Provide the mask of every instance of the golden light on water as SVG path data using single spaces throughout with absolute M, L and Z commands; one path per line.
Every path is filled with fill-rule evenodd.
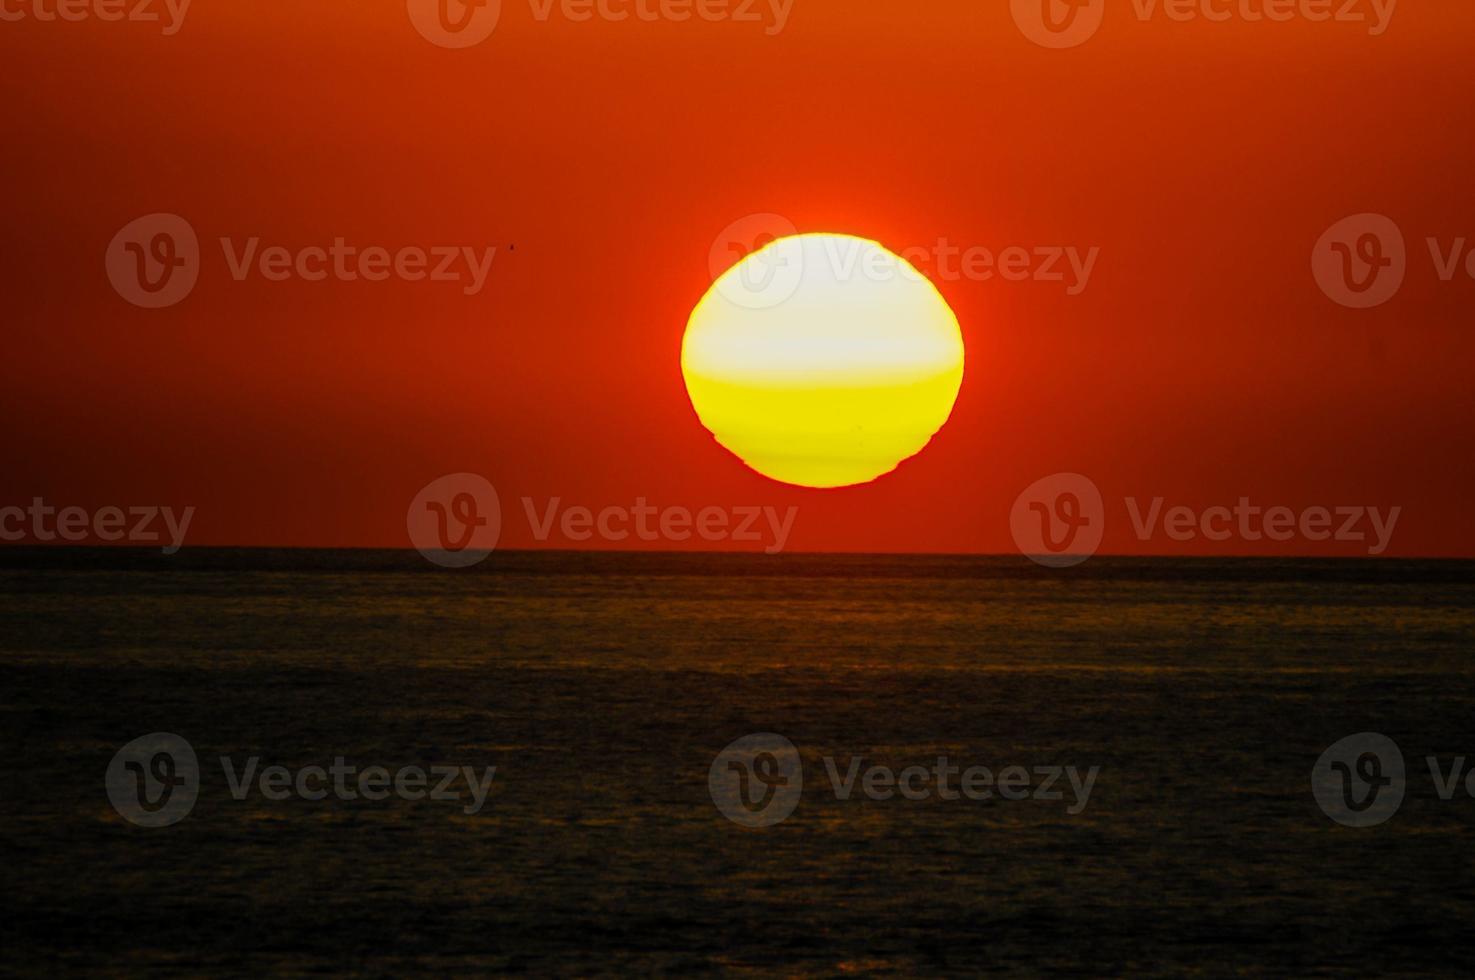
M 964 371 L 964 349 L 957 319 L 935 287 L 908 262 L 877 243 L 847 235 L 805 234 L 779 239 L 752 253 L 719 277 L 691 314 L 683 342 L 682 367 L 688 393 L 701 422 L 721 444 L 757 472 L 781 482 L 821 489 L 874 481 L 923 449 L 949 418 Z

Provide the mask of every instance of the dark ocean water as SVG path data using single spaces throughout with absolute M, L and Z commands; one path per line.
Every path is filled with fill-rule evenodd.
M 1424 758 L 1475 760 L 1475 563 L 1097 559 L 1061 572 L 1009 558 L 499 554 L 468 572 L 439 571 L 412 552 L 36 551 L 0 550 L 0 727 L 4 740 L 2 970 L 24 973 L 523 971 L 539 975 L 695 971 L 797 975 L 961 973 L 1467 975 L 1475 968 L 1475 801 L 1461 788 L 1441 800 Z M 497 766 L 487 803 L 471 815 L 456 801 L 233 797 L 220 757 L 272 766 Z M 930 767 L 940 754 L 961 767 L 1100 767 L 1084 809 L 1048 799 L 836 798 L 824 763 Z M 1367 730 L 1389 736 L 1407 761 L 1406 798 L 1385 824 L 1355 829 L 1330 820 L 1311 793 L 1312 766 L 1333 742 Z M 708 792 L 709 767 L 729 742 L 758 731 L 783 734 L 799 748 L 804 788 L 790 817 L 761 830 L 728 821 Z M 110 803 L 104 776 L 120 747 L 154 731 L 182 735 L 201 760 L 197 802 L 180 823 L 152 829 L 129 824 Z

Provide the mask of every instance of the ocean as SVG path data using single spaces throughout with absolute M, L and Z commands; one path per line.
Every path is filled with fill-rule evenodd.
M 1469 975 L 1475 962 L 1464 932 L 1475 918 L 1475 802 L 1464 759 L 1475 759 L 1475 562 L 1097 559 L 1062 571 L 1007 557 L 501 553 L 464 572 L 437 569 L 412 552 L 385 551 L 0 549 L 0 717 L 5 742 L 2 970 L 18 974 L 523 972 L 541 976 L 688 972 L 799 976 L 870 974 Z M 1349 773 L 1340 798 L 1325 773 Z

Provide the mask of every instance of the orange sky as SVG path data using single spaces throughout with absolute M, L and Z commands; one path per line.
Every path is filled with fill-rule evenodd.
M 0 504 L 195 505 L 190 544 L 406 547 L 405 507 L 423 485 L 447 472 L 482 472 L 502 496 L 502 546 L 572 546 L 533 538 L 520 499 L 569 504 L 798 507 L 789 550 L 1011 552 L 1010 507 L 1027 484 L 1061 470 L 1088 474 L 1107 498 L 1106 552 L 1362 554 L 1344 543 L 1140 540 L 1125 517 L 1124 497 L 1204 508 L 1248 497 L 1260 505 L 1402 507 L 1389 555 L 1473 556 L 1475 280 L 1464 271 L 1442 282 L 1425 240 L 1475 247 L 1475 148 L 1469 71 L 1475 4 L 1403 0 L 1381 37 L 1364 24 L 1141 19 L 1114 0 L 1099 34 L 1074 50 L 1047 50 L 1024 38 L 1004 1 L 940 0 L 915 8 L 850 0 L 796 0 L 779 32 L 765 0 L 757 23 L 536 18 L 528 0 L 506 0 L 492 37 L 463 51 L 434 46 L 416 33 L 402 1 L 199 2 L 170 37 L 156 23 L 37 20 L 33 0 L 6 0 L 0 47 L 5 64 L 4 399 Z M 687 315 L 711 282 L 707 253 L 727 224 L 757 211 L 782 214 L 801 230 L 856 233 L 892 247 L 1099 247 L 1090 284 L 1075 297 L 1050 282 L 938 281 L 964 332 L 968 369 L 952 419 L 921 455 L 873 485 L 829 492 L 783 487 L 746 470 L 699 426 L 682 385 L 678 353 Z M 445 282 L 234 281 L 219 239 L 262 246 L 496 246 L 485 288 L 473 296 Z M 1311 248 L 1333 222 L 1364 211 L 1392 217 L 1408 240 L 1408 279 L 1393 300 L 1372 310 L 1344 309 L 1323 295 L 1311 273 Z M 180 305 L 153 311 L 128 304 L 110 286 L 103 255 L 121 227 L 154 211 L 184 215 L 202 242 L 200 282 Z

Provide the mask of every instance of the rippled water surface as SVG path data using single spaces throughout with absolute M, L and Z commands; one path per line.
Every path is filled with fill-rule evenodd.
M 1475 758 L 1475 571 L 1466 563 L 1097 560 L 1061 573 L 1004 558 L 495 555 L 482 567 L 454 574 L 396 552 L 201 552 L 166 558 L 127 552 L 0 552 L 0 716 L 5 742 L 4 967 L 25 972 L 522 970 L 542 974 L 688 970 L 796 974 L 960 972 L 1469 974 L 1475 956 L 1459 938 L 1475 919 L 1475 798 L 1440 799 L 1424 759 Z M 233 798 L 221 757 L 239 769 L 253 755 L 264 766 L 497 766 L 486 807 L 467 815 L 461 801 Z M 941 754 L 957 765 L 1100 767 L 1083 811 L 1049 800 L 835 798 L 824 763 L 930 767 Z M 1387 824 L 1355 830 L 1329 821 L 1310 794 L 1311 767 L 1333 741 L 1366 730 L 1392 737 L 1408 762 L 1407 799 Z M 804 784 L 798 808 L 783 823 L 754 831 L 727 821 L 708 794 L 708 769 L 723 746 L 750 732 L 780 732 L 800 749 Z M 198 802 L 181 823 L 156 830 L 129 825 L 110 805 L 103 776 L 119 747 L 152 731 L 182 735 L 201 760 Z

